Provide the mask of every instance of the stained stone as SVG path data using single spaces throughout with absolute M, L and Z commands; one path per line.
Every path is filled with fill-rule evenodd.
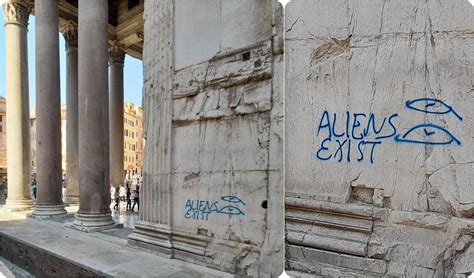
M 474 56 L 474 12 L 472 5 L 465 0 L 447 1 L 351 1 L 345 0 L 327 1 L 293 0 L 286 7 L 286 54 L 286 131 L 285 152 L 286 172 L 285 189 L 287 209 L 286 222 L 287 246 L 287 260 L 292 268 L 322 275 L 330 268 L 334 274 L 352 273 L 357 276 L 374 275 L 437 277 L 462 276 L 473 269 L 474 253 L 467 248 L 473 241 L 462 236 L 472 233 L 474 196 L 472 186 L 473 128 L 471 122 L 473 97 L 472 92 Z
M 27 43 L 27 28 L 30 11 L 25 1 L 17 1 L 9 0 L 2 2 L 5 24 L 5 68 L 6 76 L 5 85 L 7 106 L 6 107 L 6 122 L 9 124 L 6 126 L 7 142 L 7 167 L 8 185 L 7 183 L 8 196 L 5 207 L 12 211 L 31 210 L 33 203 L 31 199 L 30 188 L 31 157 L 30 142 L 29 105 Z
M 79 90 L 79 173 L 80 199 L 80 206 L 74 222 L 70 227 L 90 232 L 106 228 L 114 225 L 110 210 L 109 143 L 109 116 L 108 105 L 108 82 L 104 82 L 108 79 L 107 19 L 108 3 L 104 1 L 79 1 L 79 37 L 78 48 L 79 62 L 78 66 Z
M 145 2 L 145 32 L 148 36 L 144 43 L 144 85 L 146 141 L 144 153 L 144 182 L 141 194 L 140 218 L 129 238 L 129 244 L 149 248 L 168 256 L 230 272 L 243 277 L 258 277 L 277 276 L 283 271 L 283 202 L 282 165 L 283 111 L 281 99 L 283 90 L 282 67 L 282 52 L 272 47 L 279 44 L 283 35 L 281 6 L 275 1 L 236 1 L 223 0 L 198 2 L 180 1 Z
M 37 152 L 37 200 L 35 209 L 32 215 L 36 217 L 49 217 L 67 214 L 62 199 L 62 186 L 61 153 L 61 132 L 60 103 L 59 50 L 59 40 L 58 36 L 59 28 L 57 23 L 58 19 L 58 0 L 46 1 L 35 1 L 36 21 L 36 83 L 37 126 L 36 130 Z

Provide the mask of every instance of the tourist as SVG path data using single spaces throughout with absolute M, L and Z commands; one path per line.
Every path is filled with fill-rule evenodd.
M 136 204 L 138 208 L 138 212 L 139 210 L 139 189 L 138 185 L 134 191 L 134 202 L 132 207 L 131 210 L 134 211 L 134 208 Z
M 63 203 L 67 203 L 66 202 L 67 191 L 66 184 L 63 180 L 62 189 L 62 197 Z
M 31 186 L 32 194 L 35 200 L 36 200 L 37 190 L 36 184 L 36 180 L 34 177 L 32 180 Z
M 126 201 L 126 188 L 124 186 L 120 185 L 119 188 L 119 195 L 120 201 Z
M 132 209 L 131 206 L 132 206 L 131 203 L 131 190 L 129 185 L 127 182 L 126 187 L 126 199 L 127 203 L 126 208 L 127 211 Z
M 115 198 L 115 204 L 113 208 L 115 210 L 119 210 L 120 196 L 120 191 L 118 186 L 117 188 L 115 188 L 114 196 Z
M 136 188 L 138 184 L 139 180 L 139 176 L 136 174 L 134 174 L 131 179 L 132 181 L 132 188 Z

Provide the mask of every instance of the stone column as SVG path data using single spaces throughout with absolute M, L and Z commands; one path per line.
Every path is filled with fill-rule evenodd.
M 12 211 L 28 210 L 32 208 L 32 204 L 30 189 L 31 161 L 30 136 L 28 71 L 27 48 L 27 27 L 30 10 L 23 1 L 8 0 L 3 2 L 3 8 L 5 23 L 5 47 L 6 51 L 5 55 L 6 71 L 6 118 L 7 124 L 6 128 L 7 138 L 7 161 L 8 195 L 5 207 Z
M 124 175 L 123 176 L 124 164 L 124 93 L 123 72 L 125 53 L 123 48 L 118 41 L 114 40 L 109 48 L 109 109 L 110 141 L 110 184 L 115 187 L 119 186 L 123 183 Z
M 78 50 L 77 45 L 78 31 L 77 26 L 73 21 L 69 21 L 61 28 L 66 44 L 66 108 L 66 160 L 67 164 L 66 175 L 66 202 L 70 205 L 79 205 L 79 189 L 78 138 L 79 135 L 78 130 Z
M 60 102 L 60 76 L 59 55 L 58 0 L 35 0 L 35 6 L 36 28 L 36 108 L 37 126 L 36 130 L 37 152 L 37 201 L 33 216 L 42 217 L 49 217 L 66 213 L 62 199 L 61 131 Z
M 145 22 L 144 28 L 148 39 L 144 41 L 143 61 L 149 61 L 144 64 L 144 72 L 150 74 L 150 79 L 145 80 L 143 85 L 144 109 L 143 135 L 147 139 L 143 153 L 143 183 L 140 189 L 140 206 L 139 219 L 135 225 L 135 229 L 128 239 L 129 244 L 139 246 L 154 246 L 163 255 L 174 256 L 172 237 L 172 190 L 171 185 L 172 157 L 172 137 L 173 131 L 172 122 L 174 62 L 174 42 L 173 38 L 174 22 L 174 0 L 165 0 L 161 1 L 145 1 L 145 10 L 144 14 Z M 156 60 L 152 57 L 161 57 Z
M 108 84 L 108 1 L 103 0 L 99 1 L 87 1 L 81 0 L 79 4 L 78 45 L 78 61 L 79 129 L 79 173 L 80 195 L 80 206 L 73 225 L 74 228 L 89 232 L 104 228 L 108 228 L 115 223 L 111 217 L 110 204 L 109 144 Z

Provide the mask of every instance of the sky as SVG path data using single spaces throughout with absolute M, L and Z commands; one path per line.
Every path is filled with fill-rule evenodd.
M 143 72 L 142 62 L 139 60 L 127 55 L 125 59 L 124 74 L 124 99 L 137 105 L 142 106 L 142 94 Z M 28 30 L 28 57 L 29 79 L 29 90 L 30 110 L 34 109 L 35 101 L 35 20 L 34 16 L 30 16 Z M 0 11 L 0 96 L 5 96 L 5 80 L 6 76 L 5 69 L 5 41 L 3 12 Z M 58 33 L 60 49 L 60 64 L 61 98 L 61 103 L 66 104 L 66 83 L 65 76 L 66 72 L 65 43 L 63 36 Z

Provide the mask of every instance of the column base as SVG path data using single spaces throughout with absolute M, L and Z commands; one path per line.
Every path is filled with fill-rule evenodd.
M 68 206 L 79 206 L 79 197 L 75 196 L 66 196 L 66 201 L 65 205 Z
M 146 223 L 138 222 L 135 226 L 133 233 L 128 236 L 128 245 L 142 248 L 153 251 L 160 256 L 166 258 L 173 258 L 174 254 L 172 240 L 171 242 L 172 233 L 170 229 L 167 225 Z
M 74 221 L 66 224 L 66 227 L 89 233 L 123 227 L 123 224 L 116 224 L 112 218 L 111 213 L 97 214 L 90 214 L 76 213 Z
M 264 256 L 262 249 L 254 244 L 231 240 L 218 239 L 206 235 L 192 234 L 184 230 L 171 229 L 168 225 L 163 224 L 140 221 L 135 226 L 133 233 L 128 236 L 128 245 L 149 250 L 162 257 L 176 259 L 208 267 L 235 274 L 239 271 L 245 271 L 244 277 L 265 277 L 270 276 L 265 268 L 262 264 L 264 261 L 260 258 Z
M 36 205 L 34 210 L 33 213 L 29 214 L 28 217 L 30 217 L 38 219 L 49 219 L 55 217 L 59 217 L 66 216 L 67 212 L 64 208 L 64 204 L 59 204 L 61 205 Z
M 33 209 L 33 201 L 30 199 L 17 200 L 13 199 L 13 200 L 8 198 L 7 197 L 6 202 L 4 207 L 7 211 L 14 212 L 28 211 Z

